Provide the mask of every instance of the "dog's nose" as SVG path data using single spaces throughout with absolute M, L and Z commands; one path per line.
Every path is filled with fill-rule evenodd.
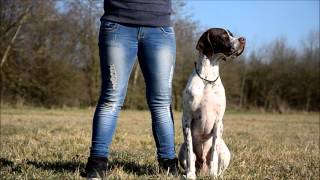
M 240 37 L 239 40 L 239 41 L 241 44 L 245 44 L 246 43 L 246 39 L 244 37 Z

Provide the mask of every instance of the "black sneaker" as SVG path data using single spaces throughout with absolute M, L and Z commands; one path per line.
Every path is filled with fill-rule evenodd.
M 178 160 L 177 158 L 173 159 L 159 158 L 158 159 L 159 165 L 160 169 L 159 167 L 161 173 L 165 173 L 167 175 L 178 176 Z
M 108 164 L 108 159 L 105 157 L 89 157 L 88 160 L 85 170 L 86 172 L 86 178 L 89 180 L 101 180 L 105 178 L 107 174 Z

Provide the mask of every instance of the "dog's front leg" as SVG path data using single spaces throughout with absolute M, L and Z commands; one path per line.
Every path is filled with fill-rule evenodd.
M 219 130 L 220 126 L 220 122 L 219 122 L 215 124 L 213 128 L 213 133 L 211 154 L 210 171 L 210 175 L 216 178 L 218 177 L 218 168 L 219 170 L 218 163 L 219 163 L 217 147 L 219 142 L 218 143 L 220 136 L 219 138 L 220 134 Z
M 183 115 L 182 121 L 183 123 L 183 130 L 184 138 L 186 149 L 186 178 L 189 179 L 196 179 L 196 176 L 195 171 L 196 173 L 195 164 L 196 158 L 194 153 L 193 150 L 193 146 L 191 130 L 191 123 L 192 119 L 191 115 L 184 112 Z

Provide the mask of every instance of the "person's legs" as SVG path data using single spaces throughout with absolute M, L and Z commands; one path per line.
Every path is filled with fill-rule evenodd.
M 146 92 L 148 105 L 151 112 L 152 120 L 152 129 L 157 148 L 157 154 L 160 159 L 175 159 L 174 134 L 174 123 L 171 109 L 172 95 L 172 80 L 175 63 L 176 48 L 173 28 L 148 27 L 140 28 L 138 58 L 146 83 Z
M 99 40 L 99 50 L 102 81 L 101 94 L 96 109 L 93 120 L 92 140 L 92 144 L 90 153 L 90 157 L 108 157 L 109 153 L 109 146 L 112 140 L 113 135 L 115 131 L 118 115 L 125 99 L 128 82 L 136 57 L 138 45 L 136 33 L 137 34 L 139 28 L 125 26 L 112 22 L 102 20 L 100 29 Z

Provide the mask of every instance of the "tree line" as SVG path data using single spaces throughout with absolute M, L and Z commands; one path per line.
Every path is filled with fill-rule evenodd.
M 99 55 L 97 43 L 99 27 L 99 19 L 103 12 L 103 1 L 81 0 L 64 1 L 50 0 L 45 1 L 25 0 L 10 1 L 6 0 L 0 0 L 0 7 L 1 12 L 0 23 L 1 93 L 1 103 L 13 106 L 25 105 L 47 107 L 61 107 L 65 106 L 78 107 L 95 106 L 99 97 L 100 79 Z M 291 48 L 284 39 L 277 39 L 255 51 L 234 61 L 221 62 L 221 68 L 220 72 L 226 91 L 228 108 L 241 110 L 246 109 L 257 109 L 282 112 L 290 110 L 318 111 L 320 99 L 319 65 L 319 32 L 310 32 L 309 36 L 304 39 L 299 48 Z M 192 21 L 189 14 L 184 11 L 186 1 L 173 1 L 175 14 L 173 18 L 177 45 L 177 56 L 173 84 L 173 108 L 181 111 L 181 104 L 182 92 L 192 71 L 197 54 L 195 47 L 196 42 L 203 31 L 197 22 Z M 145 98 L 144 80 L 138 64 L 136 64 L 130 77 L 127 97 L 123 109 L 147 109 Z

